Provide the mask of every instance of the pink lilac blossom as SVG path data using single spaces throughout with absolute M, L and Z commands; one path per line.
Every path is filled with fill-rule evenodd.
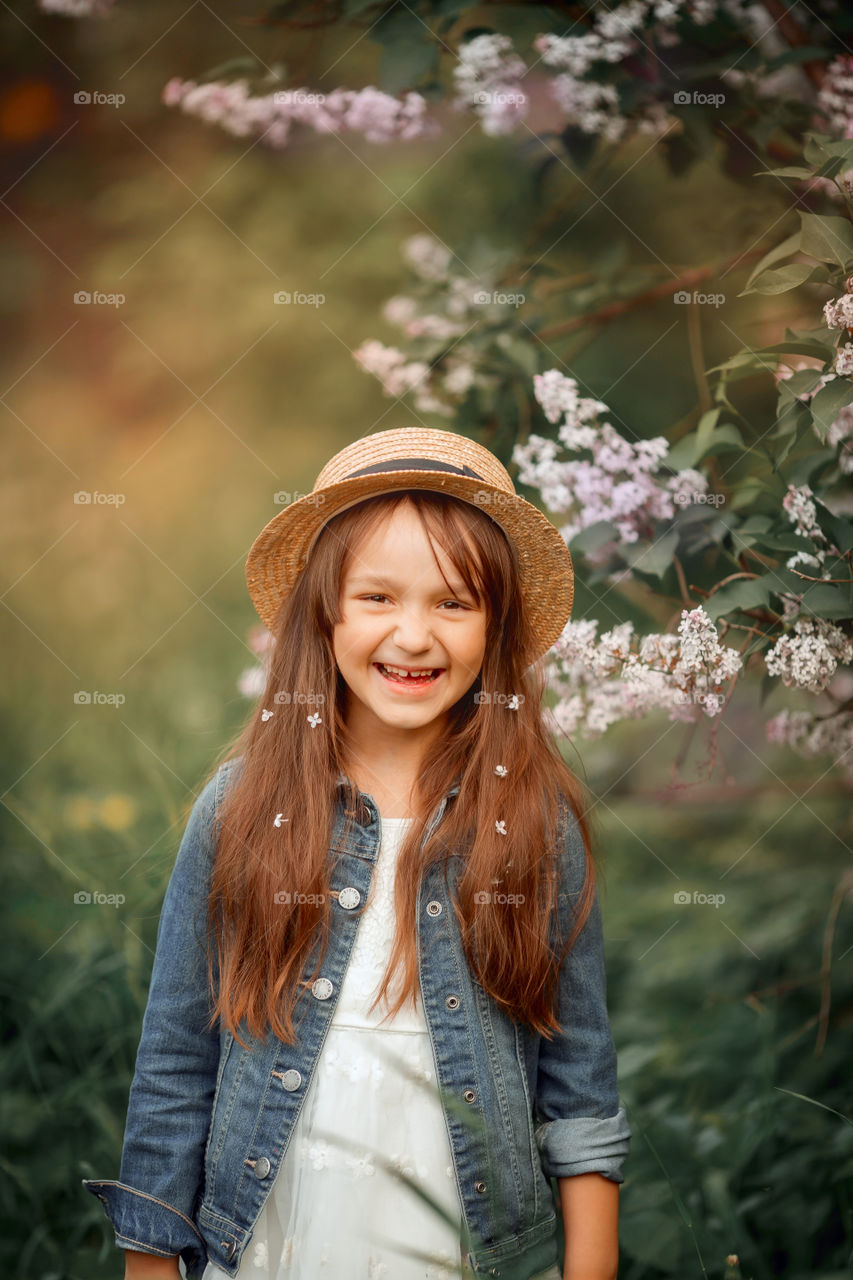
M 838 626 L 822 618 L 796 620 L 792 632 L 784 634 L 764 656 L 769 674 L 780 676 L 784 685 L 797 687 L 816 693 L 823 691 L 839 665 L 847 665 L 853 662 L 853 643 Z
M 853 328 L 853 293 L 845 293 L 835 300 L 829 301 L 823 307 L 826 325 L 830 328 Z
M 838 465 L 843 474 L 853 474 L 853 404 L 841 408 L 826 434 L 825 443 L 838 449 Z M 777 384 L 790 378 L 794 372 L 804 369 L 816 369 L 821 363 L 810 359 L 793 362 L 791 368 L 785 369 L 780 366 L 774 371 Z M 813 391 L 800 393 L 796 398 L 805 402 L 810 401 L 823 386 L 836 379 L 837 375 L 830 371 L 821 375 Z M 816 435 L 820 435 L 818 424 L 813 422 L 813 429 Z
M 367 340 L 352 354 L 363 370 L 379 378 L 386 396 L 398 399 L 410 391 L 415 393 L 414 406 L 424 412 L 433 412 L 450 417 L 453 407 L 435 395 L 429 386 L 430 366 L 424 361 L 408 361 L 404 353 L 395 348 L 386 346 L 375 340 Z
M 427 103 L 421 95 L 410 91 L 399 100 L 371 86 L 358 90 L 335 89 L 328 94 L 316 93 L 300 88 L 253 95 L 246 80 L 225 83 L 217 81 L 200 84 L 175 77 L 164 86 L 161 98 L 165 105 L 176 107 L 209 123 L 216 123 L 235 136 L 261 135 L 264 141 L 277 148 L 288 144 L 293 124 L 303 124 L 320 133 L 360 132 L 368 141 L 379 143 L 435 136 L 439 126 L 426 115 Z
M 588 737 L 597 737 L 619 720 L 640 718 L 657 710 L 665 710 L 671 720 L 693 722 L 703 714 L 713 718 L 721 710 L 728 685 L 743 665 L 739 653 L 720 644 L 713 622 L 701 607 L 691 610 L 683 610 L 677 634 L 635 636 L 632 622 L 623 623 L 597 638 L 598 620 L 591 619 L 569 622 L 547 657 L 549 682 L 559 697 L 552 713 L 561 731 L 569 735 L 579 732 Z
M 558 517 L 569 517 L 559 530 L 568 541 L 586 527 L 603 520 L 613 524 L 621 542 L 635 542 L 643 535 L 650 535 L 657 522 L 673 518 L 678 507 L 707 493 L 707 479 L 691 468 L 664 479 L 656 475 L 668 452 L 668 442 L 662 437 L 630 443 L 609 422 L 598 423 L 598 414 L 608 408 L 603 402 L 577 396 L 577 382 L 554 369 L 534 377 L 534 393 L 550 422 L 564 418 L 557 430 L 557 442 L 532 433 L 525 444 L 514 447 L 512 459 L 519 466 L 519 480 L 539 490 L 546 507 Z M 562 461 L 558 459 L 558 441 L 569 453 L 584 449 L 592 453 L 592 460 Z M 615 539 L 587 556 L 591 563 L 603 563 L 616 547 Z

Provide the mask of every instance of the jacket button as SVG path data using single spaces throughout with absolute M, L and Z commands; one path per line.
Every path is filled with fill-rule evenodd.
M 236 1252 L 237 1246 L 236 1242 L 232 1241 L 221 1241 L 224 1248 L 224 1256 L 226 1261 L 230 1261 Z
M 282 1075 L 282 1084 L 285 1090 L 290 1091 L 294 1091 L 298 1089 L 302 1082 L 302 1077 L 300 1072 L 295 1069 L 289 1069 Z
M 474 1184 L 474 1189 L 479 1193 L 484 1193 L 486 1190 L 486 1185 L 483 1181 L 479 1181 Z
M 319 1000 L 327 1000 L 331 995 L 333 991 L 333 984 L 328 978 L 322 977 L 315 980 L 312 986 L 312 994 Z
M 442 906 L 440 902 L 433 900 L 428 903 L 426 910 L 432 916 L 438 916 L 442 911 Z
M 265 1157 L 260 1157 L 255 1164 L 254 1171 L 256 1178 L 262 1180 L 268 1177 L 271 1169 L 270 1161 Z
M 352 909 L 357 906 L 360 901 L 361 897 L 360 891 L 353 887 L 345 887 L 338 893 L 338 901 L 340 906 L 348 910 Z
M 475 1090 L 469 1088 L 463 1092 L 463 1096 L 466 1101 L 470 1103 L 474 1102 L 476 1098 Z
M 455 1010 L 459 1005 L 460 1001 L 456 995 L 450 995 L 446 997 L 445 1003 L 448 1009 Z

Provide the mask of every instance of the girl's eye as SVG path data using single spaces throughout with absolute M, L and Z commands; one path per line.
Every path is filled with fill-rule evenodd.
M 362 599 L 370 601 L 379 600 L 387 600 L 387 596 L 378 593 L 362 597 Z M 444 601 L 445 604 L 453 604 L 459 609 L 466 609 L 467 606 L 458 601 L 452 600 Z

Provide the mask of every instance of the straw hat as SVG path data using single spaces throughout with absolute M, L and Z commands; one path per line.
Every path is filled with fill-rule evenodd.
M 297 499 L 272 518 L 253 543 L 246 564 L 247 587 L 259 616 L 272 632 L 281 603 L 292 588 L 322 527 L 334 516 L 369 497 L 405 489 L 426 489 L 451 495 L 485 512 L 502 528 L 516 550 L 520 567 L 521 587 L 538 646 L 531 662 L 547 652 L 559 637 L 572 611 L 574 578 L 570 552 L 558 529 L 534 506 L 516 493 L 510 476 L 492 452 L 462 435 L 439 429 L 403 428 L 373 433 L 351 443 L 333 457 L 321 471 L 310 494 Z

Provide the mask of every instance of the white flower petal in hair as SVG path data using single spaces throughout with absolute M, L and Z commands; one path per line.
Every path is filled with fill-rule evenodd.
M 516 710 L 519 706 L 519 698 L 517 694 L 510 695 L 508 702 L 508 709 Z
M 312 728 L 316 727 L 318 723 L 322 723 L 321 718 L 318 713 L 314 713 L 307 717 L 308 721 Z
M 278 813 L 274 821 L 274 826 L 278 828 L 282 826 L 283 822 L 289 822 L 289 819 L 284 817 L 282 813 Z
M 505 820 L 496 821 L 495 825 L 497 833 L 505 835 L 507 834 Z
M 274 712 L 270 710 L 264 708 L 262 711 L 262 717 L 261 715 L 262 722 L 265 722 L 274 716 Z
M 507 776 L 508 771 L 506 767 L 501 764 L 496 766 L 494 771 L 498 776 L 503 777 Z

